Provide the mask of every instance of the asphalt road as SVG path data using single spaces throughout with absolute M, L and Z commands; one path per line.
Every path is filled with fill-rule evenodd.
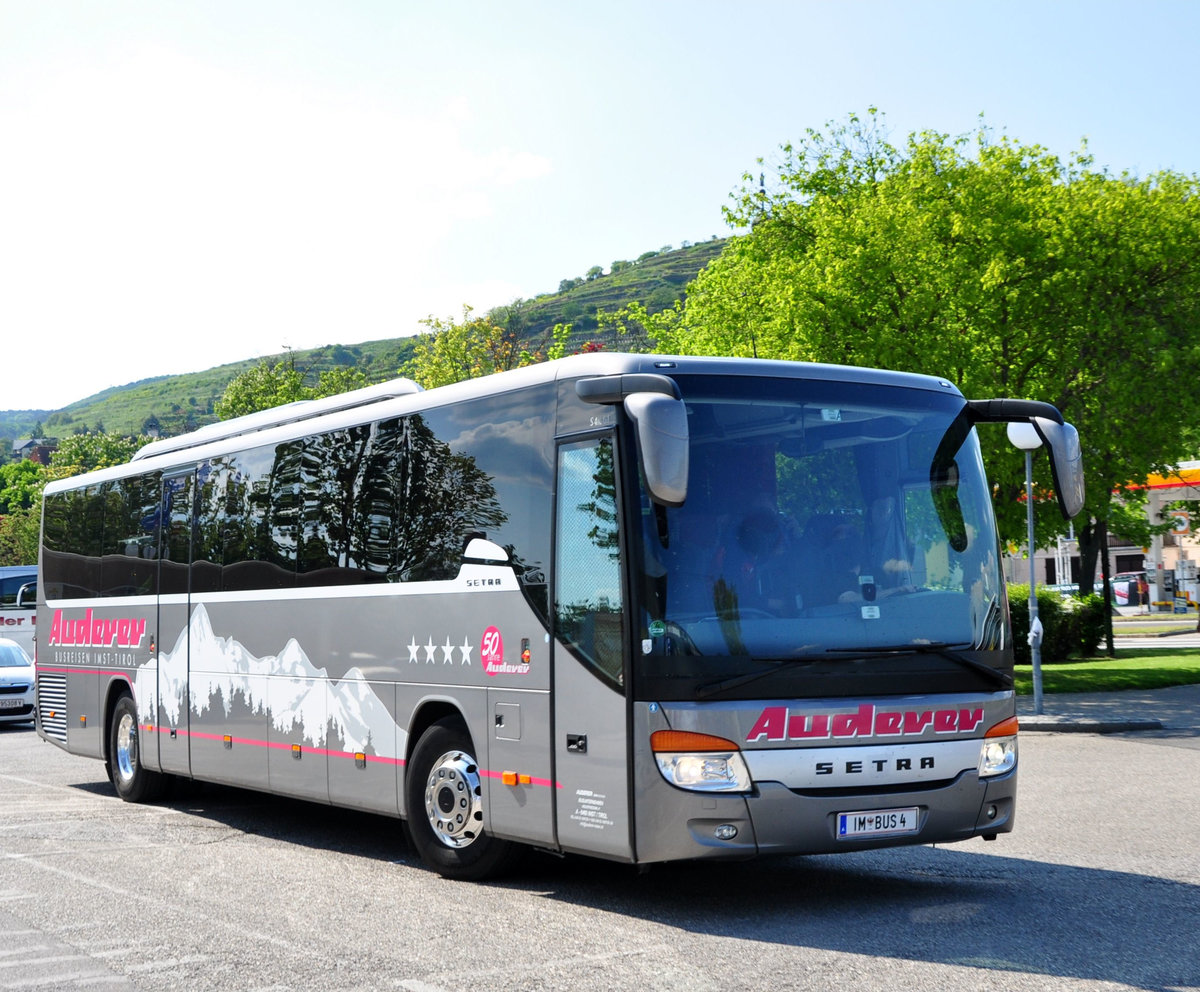
M 396 821 L 213 787 L 192 788 L 163 805 L 135 806 L 116 800 L 98 762 L 67 755 L 23 729 L 0 729 L 0 990 L 397 990 L 416 992 L 495 989 L 664 990 L 818 989 L 823 990 L 1200 990 L 1200 753 L 1183 727 L 1173 737 L 1044 733 L 1023 735 L 1021 798 L 1016 832 L 995 842 L 717 865 L 659 866 L 647 873 L 588 859 L 532 857 L 518 876 L 492 885 L 447 882 L 411 862 Z

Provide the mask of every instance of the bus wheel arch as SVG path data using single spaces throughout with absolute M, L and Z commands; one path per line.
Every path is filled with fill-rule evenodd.
M 494 876 L 512 865 L 520 851 L 517 844 L 494 837 L 485 830 L 483 775 L 476 758 L 476 750 L 462 717 L 455 711 L 426 724 L 411 750 L 406 764 L 405 793 L 408 835 L 416 852 L 425 863 L 447 878 L 474 880 Z

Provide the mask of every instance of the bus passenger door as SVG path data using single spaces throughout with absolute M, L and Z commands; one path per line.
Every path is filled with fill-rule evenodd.
M 168 475 L 162 481 L 161 519 L 158 628 L 155 634 L 154 652 L 157 663 L 157 726 L 158 750 L 162 772 L 190 775 L 189 736 L 190 722 L 189 677 L 189 581 L 193 506 L 194 470 L 184 474 Z
M 619 477 L 612 434 L 563 444 L 558 448 L 554 576 L 554 738 L 557 840 L 563 850 L 595 853 L 623 860 L 633 858 L 632 823 L 630 807 L 627 713 L 624 678 L 626 637 L 618 509 Z

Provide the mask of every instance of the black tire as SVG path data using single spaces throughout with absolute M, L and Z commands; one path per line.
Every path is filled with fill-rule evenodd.
M 445 719 L 430 726 L 422 735 L 412 753 L 405 780 L 406 813 L 409 838 L 421 859 L 444 877 L 462 880 L 477 880 L 498 875 L 513 865 L 521 853 L 520 845 L 491 836 L 483 829 L 484 817 L 482 785 L 469 734 L 458 720 Z
M 167 777 L 143 767 L 140 758 L 140 740 L 137 710 L 133 698 L 128 695 L 122 695 L 115 704 L 108 729 L 108 747 L 106 764 L 110 779 L 118 795 L 125 801 L 137 803 L 150 801 L 162 795 L 165 789 Z

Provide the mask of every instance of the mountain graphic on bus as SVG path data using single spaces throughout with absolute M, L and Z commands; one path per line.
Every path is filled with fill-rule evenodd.
M 162 652 L 138 670 L 135 685 L 138 701 L 153 701 L 157 681 L 163 721 L 173 728 L 180 726 L 184 696 L 193 715 L 200 718 L 219 705 L 227 718 L 236 708 L 270 718 L 270 733 L 300 739 L 315 747 L 326 747 L 327 734 L 340 738 L 344 751 L 366 751 L 383 758 L 398 758 L 403 754 L 407 735 L 395 722 L 387 708 L 357 668 L 351 668 L 339 682 L 330 679 L 326 670 L 315 666 L 295 638 L 289 639 L 277 656 L 256 656 L 234 638 L 216 636 L 203 603 L 194 607 L 189 626 L 169 652 Z M 143 719 L 153 720 L 151 713 L 142 713 Z M 188 648 L 191 644 L 190 685 Z

